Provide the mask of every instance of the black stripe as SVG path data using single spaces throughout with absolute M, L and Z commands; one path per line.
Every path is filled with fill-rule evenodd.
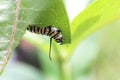
M 29 26 L 30 28 L 31 33 L 32 32 L 32 28 L 33 27 Z
M 56 34 L 51 37 L 55 39 L 57 36 L 58 38 L 59 32 L 56 33 Z
M 29 31 L 32 32 L 31 25 L 27 26 L 29 27 Z
M 47 29 L 45 27 L 44 30 L 44 34 L 45 34 Z
M 29 26 L 28 28 L 27 26 L 27 30 L 30 30 Z
M 47 27 L 49 31 L 48 30 L 47 37 L 51 31 L 51 26 L 49 26 Z
M 35 27 L 36 27 L 34 24 L 33 29 L 34 33 L 36 33 Z
M 37 33 L 39 33 L 39 29 L 41 28 L 37 27 Z
M 56 32 L 54 31 L 48 34 L 50 35 L 47 36 L 50 36 Z
M 40 30 L 40 34 L 42 34 L 42 27 Z
M 57 33 L 53 36 L 51 37 L 55 39 L 58 37 L 59 37 L 61 30 L 57 30 Z

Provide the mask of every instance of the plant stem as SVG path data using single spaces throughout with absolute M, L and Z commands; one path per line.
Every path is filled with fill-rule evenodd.
M 60 55 L 61 53 L 60 54 L 60 49 L 57 48 L 59 47 L 55 44 L 52 44 L 54 45 L 54 51 L 55 49 L 57 59 L 58 67 L 60 71 L 59 70 L 60 74 L 60 80 L 72 80 L 70 79 L 71 71 L 70 73 L 71 69 L 70 71 L 70 65 L 68 64 L 69 63 L 62 59 L 64 58 Z

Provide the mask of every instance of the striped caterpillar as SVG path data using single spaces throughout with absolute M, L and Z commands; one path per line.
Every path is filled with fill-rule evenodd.
M 49 56 L 50 60 L 52 60 L 50 54 L 51 56 L 51 51 L 52 39 L 54 39 L 57 43 L 62 44 L 64 40 L 63 41 L 63 37 L 61 33 L 61 30 L 58 30 L 57 28 L 50 26 L 45 27 L 41 28 L 42 27 L 38 27 L 35 25 L 29 25 L 27 28 L 28 31 L 38 34 L 45 35 L 50 37 L 50 43 Z

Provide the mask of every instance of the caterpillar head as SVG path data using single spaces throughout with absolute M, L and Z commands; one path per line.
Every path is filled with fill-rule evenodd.
M 54 40 L 61 45 L 62 44 L 64 40 L 63 37 L 59 37 L 61 38 Z

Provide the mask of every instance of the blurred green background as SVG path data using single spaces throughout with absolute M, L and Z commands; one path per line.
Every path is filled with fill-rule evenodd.
M 80 40 L 77 46 L 72 46 L 71 48 L 70 44 L 60 46 L 53 42 L 52 49 L 52 55 L 53 61 L 50 61 L 48 56 L 49 44 L 49 38 L 44 36 L 34 34 L 27 31 L 22 40 L 21 40 L 19 45 L 15 50 L 0 78 L 0 80 L 120 80 L 120 68 L 119 70 L 120 65 L 119 61 L 120 59 L 120 33 L 120 29 L 119 24 L 120 26 L 120 20 L 118 19 L 119 20 L 112 21 L 107 25 L 103 25 L 104 27 L 96 31 L 87 37 L 83 40 Z M 64 0 L 65 4 L 70 21 L 71 23 L 74 18 L 79 12 L 84 10 L 88 5 L 92 3 L 92 0 Z M 72 36 L 73 37 L 80 37 L 82 36 L 76 35 Z M 71 32 L 74 32 L 74 30 L 72 26 L 71 28 Z M 69 53 L 67 53 L 71 51 L 73 52 Z M 74 47 L 74 51 L 72 48 Z

